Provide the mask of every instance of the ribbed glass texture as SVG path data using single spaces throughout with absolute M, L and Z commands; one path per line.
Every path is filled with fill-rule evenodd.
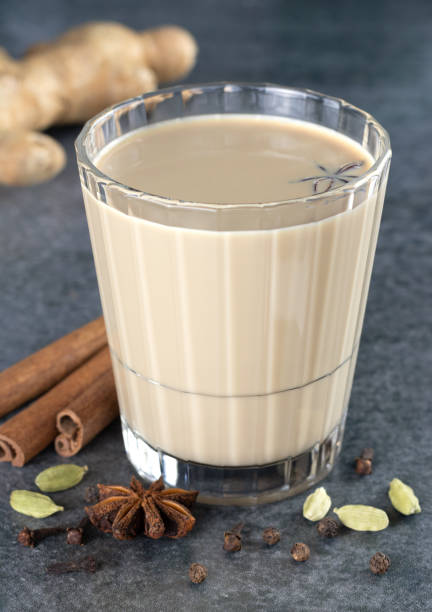
M 140 473 L 152 478 L 162 473 L 169 484 L 197 485 L 192 474 L 200 473 L 199 485 L 206 500 L 246 502 L 283 497 L 314 483 L 331 469 L 340 446 L 363 320 L 391 154 L 388 135 L 371 116 L 341 100 L 313 92 L 267 85 L 224 84 L 191 87 L 177 87 L 129 100 L 102 113 L 86 125 L 77 141 L 77 154 L 87 216 L 129 456 Z M 326 193 L 295 200 L 251 205 L 221 205 L 176 201 L 132 189 L 102 174 L 92 162 L 106 145 L 132 130 L 169 119 L 223 113 L 261 114 L 295 118 L 329 127 L 358 141 L 376 160 L 372 167 L 359 178 Z M 306 469 L 276 485 L 273 479 L 270 493 L 258 482 L 270 465 L 291 466 L 296 457 L 310 456 L 311 449 L 328 448 L 328 440 L 337 440 L 337 447 L 311 473 Z M 186 464 L 219 470 L 217 478 L 193 470 L 183 477 Z M 255 478 L 244 479 L 244 469 L 254 470 Z

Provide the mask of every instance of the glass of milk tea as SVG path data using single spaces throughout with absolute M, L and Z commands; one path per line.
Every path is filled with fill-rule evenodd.
M 125 450 L 136 471 L 148 481 L 162 477 L 168 486 L 199 490 L 203 503 L 252 504 L 273 501 L 297 494 L 322 480 L 331 470 L 340 451 L 360 338 L 391 155 L 388 135 L 372 116 L 339 99 L 308 90 L 266 85 L 223 83 L 198 86 L 181 86 L 146 94 L 109 108 L 87 123 L 77 141 L 78 165 L 121 414 Z

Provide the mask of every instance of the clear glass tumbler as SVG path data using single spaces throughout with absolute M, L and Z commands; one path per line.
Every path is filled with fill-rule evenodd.
M 220 83 L 201 86 L 180 86 L 137 97 L 107 109 L 86 124 L 76 142 L 80 176 L 120 406 L 126 454 L 139 474 L 150 480 L 162 475 L 167 485 L 198 489 L 203 503 L 252 504 L 278 500 L 307 489 L 331 471 L 340 450 L 369 285 L 391 155 L 389 139 L 384 129 L 368 114 L 339 99 L 311 91 L 263 84 Z M 199 115 L 226 113 L 273 115 L 320 124 L 355 139 L 373 156 L 374 164 L 362 176 L 306 198 L 259 204 L 224 205 L 179 201 L 133 189 L 103 174 L 94 163 L 102 149 L 122 136 L 149 124 Z

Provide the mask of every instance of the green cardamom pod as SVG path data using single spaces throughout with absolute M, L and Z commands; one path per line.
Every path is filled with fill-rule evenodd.
M 84 475 L 88 470 L 87 466 L 80 466 L 72 464 L 63 464 L 48 468 L 38 474 L 35 480 L 35 483 L 41 491 L 48 492 L 56 492 L 65 490 L 76 486 L 82 479 Z
M 331 506 L 331 500 L 324 487 L 319 487 L 305 499 L 303 507 L 303 516 L 310 521 L 318 521 L 325 517 Z
M 356 531 L 379 531 L 385 529 L 389 523 L 388 517 L 385 511 L 371 506 L 361 505 L 347 505 L 340 508 L 334 508 L 334 511 L 345 526 Z
M 412 488 L 404 483 L 399 478 L 395 478 L 391 481 L 388 494 L 393 507 L 402 514 L 406 515 L 410 515 L 421 512 L 419 501 Z
M 13 509 L 20 513 L 37 518 L 45 518 L 59 511 L 63 511 L 64 507 L 56 505 L 54 501 L 49 497 L 36 492 L 25 490 L 13 490 L 10 496 L 10 504 Z

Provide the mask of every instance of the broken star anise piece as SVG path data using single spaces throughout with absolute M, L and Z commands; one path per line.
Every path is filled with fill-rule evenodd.
M 157 539 L 164 535 L 173 538 L 179 538 L 184 536 L 194 527 L 195 519 L 189 509 L 196 500 L 199 491 L 189 491 L 178 488 L 172 488 L 164 489 L 164 484 L 161 478 L 151 484 L 146 490 L 137 478 L 132 477 L 129 487 L 117 486 L 98 485 L 99 500 L 95 505 L 84 508 L 92 524 L 105 533 L 111 533 L 117 539 L 122 540 L 131 539 L 142 532 L 150 538 Z

